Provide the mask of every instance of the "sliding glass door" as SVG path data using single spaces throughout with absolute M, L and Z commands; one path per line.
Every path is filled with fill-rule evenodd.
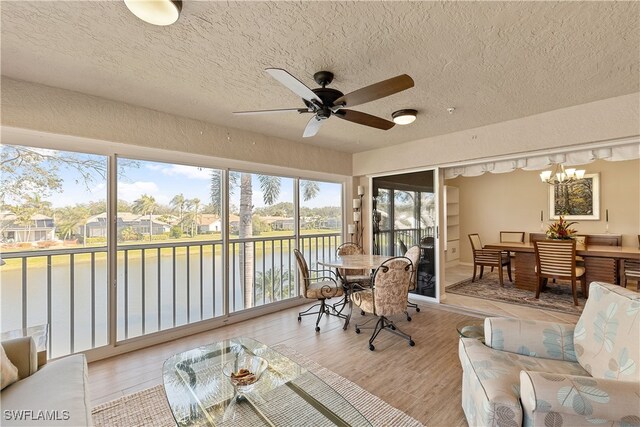
M 374 202 L 372 235 L 373 239 L 373 253 L 391 256 L 402 256 L 410 246 L 419 245 L 421 254 L 418 267 L 417 287 L 414 294 L 438 300 L 438 230 L 438 179 L 436 170 L 377 177 L 372 179 Z

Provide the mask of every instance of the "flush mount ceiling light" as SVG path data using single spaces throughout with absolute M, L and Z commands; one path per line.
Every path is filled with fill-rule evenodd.
M 415 121 L 417 114 L 417 110 L 411 109 L 402 109 L 404 110 L 399 110 L 393 113 L 392 114 L 392 118 L 394 123 L 401 125 L 406 125 L 411 123 Z
M 154 25 L 165 26 L 173 24 L 178 20 L 182 6 L 182 0 L 124 0 L 124 2 L 130 11 L 139 18 L 146 22 Z

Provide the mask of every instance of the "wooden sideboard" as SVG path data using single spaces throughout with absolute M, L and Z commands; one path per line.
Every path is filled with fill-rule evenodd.
M 576 250 L 576 254 L 584 258 L 587 284 L 596 281 L 619 284 L 619 268 L 620 260 L 627 259 L 640 260 L 640 250 L 636 247 L 628 247 L 608 245 L 595 245 L 587 244 L 586 248 Z M 485 248 L 507 250 L 515 253 L 514 265 L 516 270 L 514 283 L 517 288 L 535 291 L 537 287 L 537 280 L 535 270 L 536 261 L 533 243 L 493 243 L 484 246 Z
M 581 236 L 586 238 L 586 245 L 605 246 L 622 246 L 622 234 L 580 234 L 577 236 Z M 532 243 L 536 241 L 546 240 L 547 238 L 546 233 L 529 233 L 529 241 Z

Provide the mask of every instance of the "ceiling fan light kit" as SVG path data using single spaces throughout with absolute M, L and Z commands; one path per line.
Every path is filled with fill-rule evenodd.
M 314 74 L 314 81 L 322 87 L 311 89 L 284 69 L 274 68 L 267 68 L 265 72 L 303 99 L 306 108 L 291 108 L 267 110 L 234 112 L 234 114 L 258 114 L 288 112 L 309 113 L 313 114 L 304 131 L 303 137 L 311 137 L 317 134 L 321 124 L 332 116 L 355 123 L 383 130 L 387 130 L 395 126 L 394 122 L 362 112 L 348 109 L 345 107 L 352 107 L 386 97 L 413 87 L 415 83 L 410 76 L 403 74 L 359 89 L 345 95 L 336 89 L 325 87 L 333 82 L 334 74 L 328 71 L 319 71 Z
M 416 119 L 417 114 L 417 110 L 413 109 L 402 109 L 392 113 L 393 122 L 399 125 L 407 125 L 413 123 Z
M 182 7 L 182 0 L 124 0 L 124 3 L 131 12 L 140 19 L 151 24 L 161 26 L 167 26 L 176 22 L 179 18 Z

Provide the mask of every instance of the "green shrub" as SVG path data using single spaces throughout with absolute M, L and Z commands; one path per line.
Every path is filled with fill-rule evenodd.
M 180 238 L 183 236 L 183 232 L 181 228 L 178 226 L 172 226 L 169 235 L 172 238 L 177 239 L 175 238 Z
M 106 243 L 107 240 L 106 237 L 87 237 L 86 240 L 86 244 L 89 245 L 94 245 L 99 244 Z

